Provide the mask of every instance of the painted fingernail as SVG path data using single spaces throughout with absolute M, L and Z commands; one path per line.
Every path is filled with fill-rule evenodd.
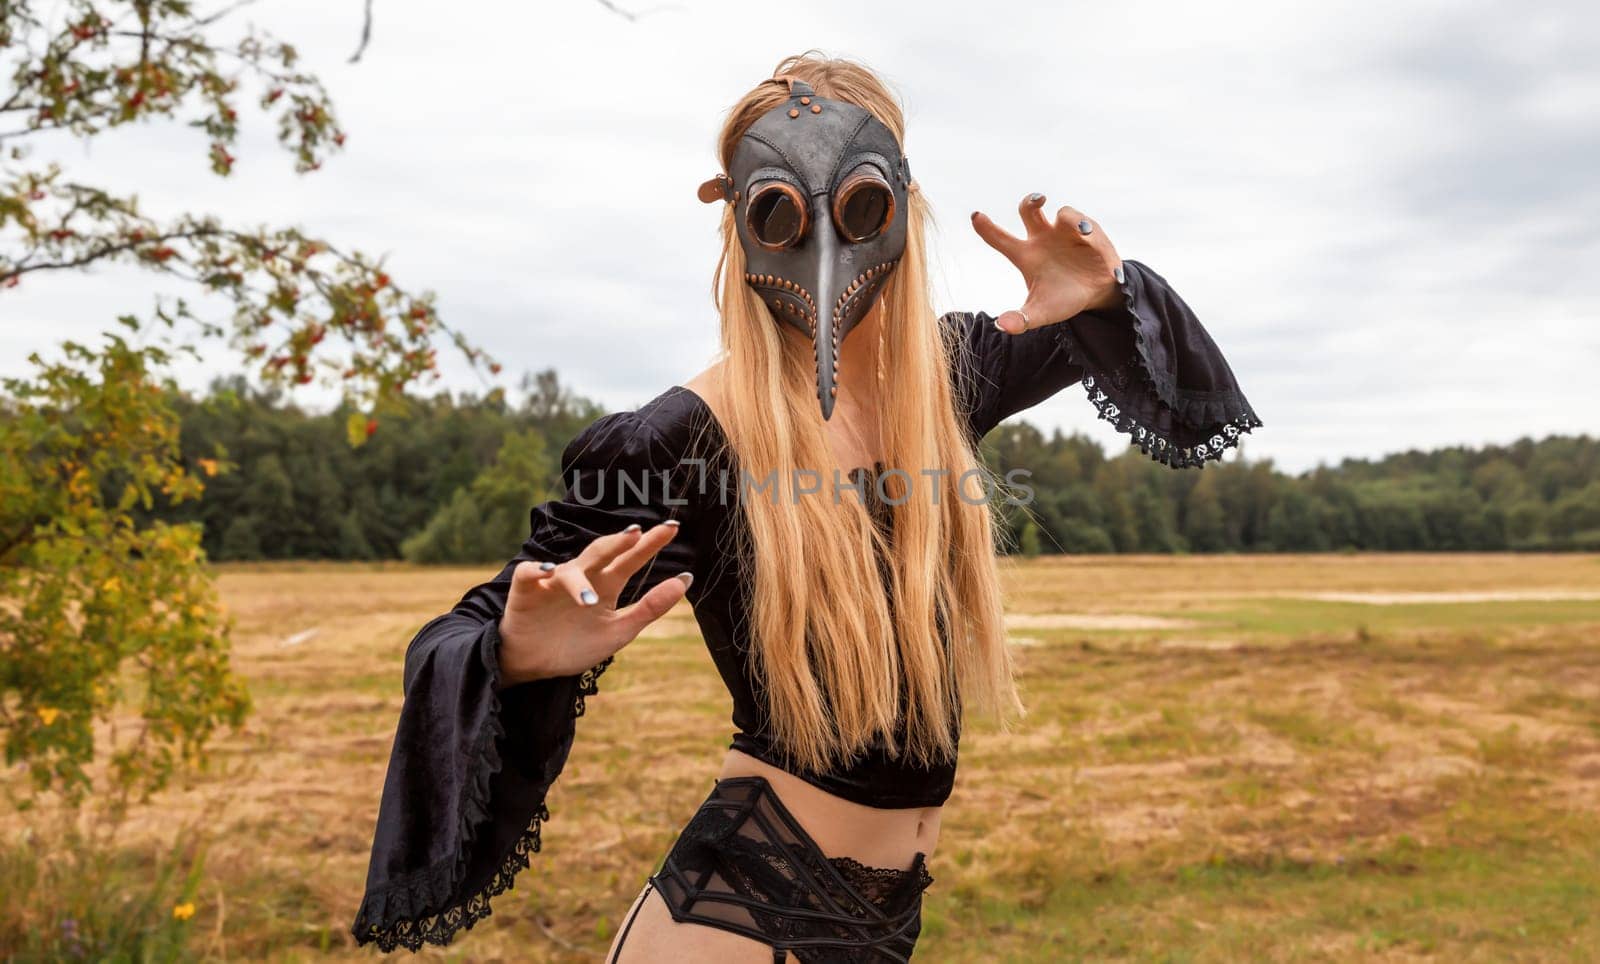
M 1077 227 L 1081 234 L 1086 236 L 1092 234 L 1093 230 L 1093 225 L 1088 219 L 1079 220 Z
M 684 572 L 677 575 L 676 578 L 683 582 L 686 588 L 692 585 L 694 578 L 692 572 Z
M 1126 277 L 1123 265 L 1119 264 L 1114 270 L 1114 276 L 1117 282 L 1120 284 L 1126 283 Z
M 1035 204 L 1040 204 L 1045 200 L 1045 196 L 1041 193 L 1036 192 L 1028 195 L 1028 202 Z
M 634 523 L 636 524 L 631 524 L 622 531 L 625 533 L 631 533 L 641 531 L 642 528 L 640 524 Z
M 586 589 L 581 591 L 580 596 L 580 600 L 584 606 L 593 605 L 598 602 L 598 595 L 591 589 Z
M 675 528 L 679 527 L 681 524 L 679 520 L 675 519 L 667 519 L 662 524 L 674 527 Z
M 551 571 L 557 567 L 557 564 L 547 561 L 540 563 L 539 568 L 542 572 L 547 572 Z

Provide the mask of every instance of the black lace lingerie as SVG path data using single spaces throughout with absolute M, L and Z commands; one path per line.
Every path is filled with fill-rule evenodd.
M 791 951 L 799 962 L 908 962 L 921 927 L 921 895 L 932 881 L 920 852 L 909 869 L 869 867 L 847 857 L 827 857 L 782 803 L 768 781 L 758 776 L 721 779 L 674 844 L 650 884 L 661 893 L 674 919 L 712 926 L 751 937 L 771 946 L 778 963 Z

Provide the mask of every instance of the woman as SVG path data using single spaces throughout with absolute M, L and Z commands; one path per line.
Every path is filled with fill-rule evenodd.
M 380 811 L 367 889 L 353 933 L 386 949 L 444 942 L 482 917 L 539 845 L 547 793 L 564 766 L 585 701 L 617 651 L 686 595 L 734 702 L 735 734 L 714 787 L 623 919 L 610 960 L 907 960 L 912 951 L 966 711 L 1006 718 L 1019 708 L 1004 636 L 988 479 L 974 455 L 980 438 L 1000 421 L 1079 381 L 1095 407 L 1153 457 L 1173 467 L 1203 465 L 1259 423 L 1213 342 L 1180 298 L 1149 267 L 1120 259 L 1100 225 L 1069 207 L 1047 215 L 1041 194 L 1023 199 L 1021 238 L 975 212 L 974 230 L 1019 269 L 1028 288 L 1023 307 L 999 315 L 933 313 L 925 262 L 926 205 L 904 155 L 902 111 L 880 80 L 862 65 L 808 55 L 788 58 L 729 112 L 719 143 L 722 172 L 701 186 L 700 199 L 722 205 L 723 254 L 715 283 L 724 347 L 717 364 L 634 411 L 606 415 L 581 432 L 562 455 L 567 497 L 534 508 L 530 538 L 510 564 L 420 631 L 407 652 L 404 703 Z

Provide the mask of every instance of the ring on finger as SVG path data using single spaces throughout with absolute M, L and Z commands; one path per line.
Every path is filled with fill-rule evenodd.
M 1023 325 L 1021 332 L 1019 334 L 1027 332 L 1031 324 L 1031 322 L 1027 314 L 1018 308 L 1017 312 L 1022 319 Z

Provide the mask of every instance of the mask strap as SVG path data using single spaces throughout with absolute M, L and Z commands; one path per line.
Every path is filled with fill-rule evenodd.
M 804 96 L 815 96 L 815 92 L 809 84 L 790 75 L 786 74 L 770 78 L 771 82 L 781 82 L 786 84 L 789 98 Z
M 725 174 L 720 173 L 700 184 L 696 195 L 703 203 L 714 203 L 719 200 L 734 204 L 739 198 L 739 192 L 734 189 L 732 180 Z

